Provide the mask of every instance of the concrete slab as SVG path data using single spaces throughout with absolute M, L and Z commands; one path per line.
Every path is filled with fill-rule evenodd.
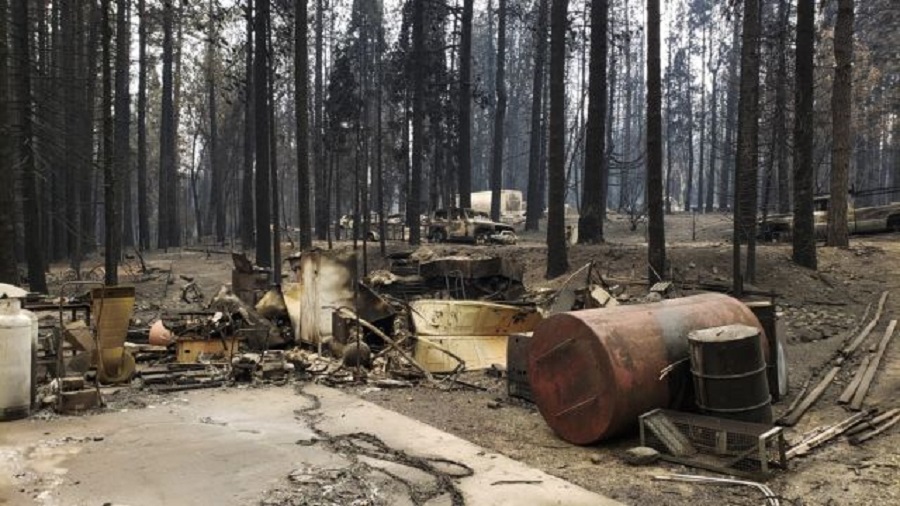
M 0 424 L 0 505 L 78 506 L 108 503 L 131 506 L 185 504 L 243 505 L 259 503 L 266 491 L 285 486 L 294 469 L 332 469 L 350 466 L 349 460 L 325 444 L 297 444 L 316 439 L 311 422 L 330 436 L 361 431 L 372 433 L 394 449 L 413 455 L 438 457 L 463 462 L 474 470 L 474 474 L 456 482 L 467 504 L 487 505 L 520 504 L 612 505 L 618 503 L 484 449 L 421 423 L 336 390 L 310 385 L 305 390 L 319 399 L 322 407 L 311 417 L 301 411 L 312 406 L 311 400 L 296 395 L 291 388 L 229 389 L 188 392 L 168 398 L 166 404 L 146 409 L 46 420 L 23 420 Z M 410 504 L 401 487 L 381 487 L 389 493 L 388 504 Z M 364 461 L 372 467 L 395 471 L 396 465 Z M 523 480 L 538 483 L 525 485 L 496 483 Z

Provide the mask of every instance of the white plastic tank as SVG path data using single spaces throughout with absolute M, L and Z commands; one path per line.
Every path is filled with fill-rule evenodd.
M 0 421 L 11 420 L 29 416 L 32 397 L 32 367 L 34 320 L 27 311 L 22 310 L 20 297 L 24 295 L 25 291 L 9 285 L 1 285 L 0 290 Z

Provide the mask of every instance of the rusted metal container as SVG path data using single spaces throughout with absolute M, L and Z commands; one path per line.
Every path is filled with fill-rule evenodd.
M 733 298 L 719 294 L 703 294 L 655 303 L 561 313 L 550 317 L 537 326 L 530 346 L 528 375 L 535 402 L 548 425 L 562 438 L 577 444 L 589 444 L 621 433 L 637 424 L 639 415 L 656 408 L 678 408 L 690 399 L 691 379 L 689 374 L 687 333 L 699 329 L 741 322 L 762 329 L 757 319 L 745 305 Z
M 761 329 L 745 325 L 729 325 L 693 331 L 689 334 L 690 358 L 697 407 L 706 414 L 740 421 L 768 424 L 772 422 L 772 413 L 766 362 L 763 350 L 763 339 Z

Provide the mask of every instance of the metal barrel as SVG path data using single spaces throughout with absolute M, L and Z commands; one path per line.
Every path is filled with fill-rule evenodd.
M 536 405 L 549 426 L 562 438 L 575 444 L 590 444 L 622 433 L 636 426 L 640 415 L 655 408 L 677 408 L 690 403 L 692 383 L 689 371 L 687 334 L 694 330 L 740 322 L 761 329 L 758 319 L 744 304 L 726 295 L 710 293 L 653 303 L 561 313 L 547 318 L 536 327 L 528 353 L 528 379 Z
M 783 395 L 786 395 L 786 364 L 783 364 L 779 355 L 779 338 L 777 332 L 777 318 L 774 304 L 769 300 L 751 301 L 743 301 L 758 318 L 765 332 L 768 350 L 766 357 L 768 384 L 773 403 L 779 401 Z
M 733 324 L 693 331 L 687 335 L 690 348 L 690 359 L 697 407 L 705 413 L 724 418 L 759 423 L 772 423 L 772 413 L 766 362 L 763 347 L 764 340 L 760 328 L 737 324 Z

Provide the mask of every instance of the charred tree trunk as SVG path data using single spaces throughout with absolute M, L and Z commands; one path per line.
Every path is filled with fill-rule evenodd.
M 307 100 L 308 86 L 307 13 L 307 0 L 295 0 L 295 90 L 296 135 L 298 191 L 298 226 L 300 235 L 299 240 L 301 251 L 312 247 L 312 225 L 310 217 L 310 201 L 309 146 L 308 130 L 309 122 Z
M 775 107 L 775 123 L 773 127 L 773 134 L 776 140 L 775 147 L 776 151 L 778 182 L 778 199 L 777 210 L 779 214 L 786 214 L 790 212 L 790 177 L 787 157 L 788 153 L 788 145 L 786 137 L 787 78 L 787 61 L 788 31 L 791 7 L 790 0 L 779 0 L 780 31 L 778 39 L 778 64 L 776 72 Z
M 492 195 L 491 202 L 491 219 L 499 222 L 501 211 L 501 192 L 503 181 L 503 166 L 505 137 L 504 133 L 507 103 L 506 80 L 506 35 L 507 13 L 507 0 L 499 0 L 498 11 L 497 64 L 495 87 L 496 91 L 496 106 L 494 115 L 492 162 L 491 179 L 490 177 Z
M 797 14 L 795 96 L 794 153 L 794 182 L 793 261 L 799 265 L 812 269 L 817 269 L 817 261 L 813 213 L 814 171 L 813 149 L 814 143 L 814 118 L 813 114 L 814 80 L 815 0 L 798 0 Z
M 663 196 L 662 163 L 661 70 L 660 53 L 660 11 L 659 0 L 647 0 L 647 7 L 647 187 L 646 191 L 648 210 L 648 279 L 651 284 L 664 278 L 666 263 Z
M 422 183 L 424 136 L 424 104 L 425 82 L 424 63 L 425 55 L 424 18 L 425 0 L 413 0 L 413 56 L 414 66 L 413 71 L 412 138 L 412 161 L 410 191 L 408 202 L 408 225 L 410 229 L 409 243 L 416 246 L 421 242 L 420 213 Z
M 267 29 L 269 14 L 269 0 L 257 0 L 256 4 L 257 8 L 254 17 L 254 36 L 255 40 L 254 63 L 255 131 L 256 169 L 255 175 L 256 245 L 256 263 L 263 267 L 272 267 L 272 260 L 270 180 L 270 155 L 268 99 L 269 95 L 267 67 L 268 63 L 267 52 Z
M 117 273 L 119 256 L 121 252 L 121 223 L 119 219 L 118 191 L 117 186 L 119 182 L 114 133 L 111 48 L 112 32 L 110 10 L 110 0 L 101 0 L 102 96 L 101 100 L 102 120 L 103 154 L 104 210 L 104 224 L 105 284 L 116 285 L 118 281 Z
M 733 25 L 731 50 L 727 82 L 725 132 L 724 161 L 720 180 L 719 199 L 719 209 L 723 211 L 733 208 L 731 195 L 735 170 L 735 137 L 738 97 L 738 79 L 739 75 L 738 58 L 740 43 L 740 32 L 741 20 L 740 9 L 736 9 Z
M 324 86 L 323 82 L 324 64 L 323 60 L 324 54 L 324 0 L 316 0 L 315 51 L 316 65 L 315 69 L 314 112 L 313 145 L 315 165 L 315 220 L 316 238 L 321 241 L 327 239 L 328 219 L 329 214 L 328 209 L 330 203 L 329 194 L 326 188 L 326 167 L 323 131 L 324 127 L 323 107 L 324 103 Z
M 244 100 L 243 168 L 241 191 L 241 209 L 239 226 L 242 248 L 247 251 L 255 242 L 254 172 L 255 132 L 254 99 L 254 55 L 253 32 L 253 0 L 247 0 L 246 13 L 246 30 Z
M 565 134 L 566 127 L 565 104 L 566 27 L 567 20 L 568 0 L 552 0 L 551 14 L 550 75 L 549 165 L 548 172 L 549 198 L 547 236 L 547 265 L 546 278 L 553 278 L 564 274 L 568 269 L 568 265 L 565 222 Z
M 165 0 L 163 7 L 163 49 L 162 94 L 160 140 L 159 200 L 158 215 L 158 248 L 163 249 L 177 245 L 172 242 L 173 232 L 172 228 L 177 216 L 173 216 L 174 212 L 174 202 L 171 202 L 172 196 L 171 185 L 178 185 L 173 178 L 176 173 L 176 150 L 173 85 L 173 9 L 172 0 Z
M 213 228 L 217 244 L 224 245 L 226 232 L 226 219 L 224 189 L 226 175 L 221 160 L 219 141 L 216 78 L 216 70 L 215 51 L 218 35 L 214 0 L 209 1 L 209 26 L 207 62 L 207 89 L 209 124 L 209 151 L 208 155 L 210 164 L 210 206 L 213 217 Z
M 0 250 L 0 283 L 16 284 L 20 282 L 16 260 L 15 207 L 15 196 L 14 192 L 15 180 L 11 152 L 12 126 L 10 122 L 11 115 L 8 107 L 10 103 L 8 66 L 9 54 L 7 22 L 8 5 L 6 0 L 0 0 L 0 244 L 4 245 Z
M 146 128 L 147 118 L 147 68 L 148 64 L 147 57 L 148 15 L 146 9 L 146 0 L 138 0 L 139 34 L 139 62 L 137 118 L 137 181 L 138 203 L 138 226 L 139 248 L 144 251 L 150 248 L 149 212 L 147 195 L 148 191 L 147 184 L 147 132 Z
M 116 83 L 116 144 L 117 160 L 120 182 L 117 188 L 121 197 L 121 230 L 120 257 L 122 247 L 134 247 L 134 237 L 132 203 L 132 177 L 130 139 L 131 99 L 129 87 L 130 83 L 130 55 L 131 43 L 130 26 L 131 4 L 130 0 L 117 0 Z M 120 119 L 120 111 L 125 116 Z
M 473 8 L 474 0 L 463 0 L 459 61 L 460 69 L 460 77 L 458 101 L 458 126 L 459 130 L 457 171 L 458 181 L 459 206 L 465 208 L 471 207 L 472 169 L 471 139 L 472 135 L 472 68 Z
M 733 249 L 733 293 L 739 296 L 743 294 L 743 281 L 740 254 L 742 242 L 746 242 L 748 246 L 746 270 L 746 277 L 751 283 L 755 279 L 755 250 L 758 168 L 759 72 L 759 51 L 760 13 L 758 0 L 745 0 L 741 52 L 741 72 L 735 183 L 735 207 Z
M 11 12 L 11 29 L 13 76 L 12 83 L 15 89 L 15 104 L 17 104 L 18 135 L 16 139 L 18 151 L 18 163 L 20 167 L 23 205 L 25 251 L 28 272 L 29 288 L 34 292 L 47 293 L 44 256 L 41 246 L 41 229 L 37 188 L 37 178 L 33 148 L 33 120 L 32 115 L 30 35 L 28 11 L 28 1 L 13 1 Z
M 603 243 L 604 239 L 603 228 L 606 212 L 606 197 L 603 191 L 602 181 L 606 170 L 605 161 L 605 132 L 607 89 L 607 71 L 606 67 L 607 55 L 608 0 L 593 0 L 591 4 L 591 42 L 589 71 L 590 75 L 588 112 L 585 150 L 582 209 L 578 225 L 578 237 L 580 243 L 589 244 Z
M 540 219 L 543 213 L 541 189 L 540 185 L 542 166 L 541 156 L 543 92 L 544 80 L 544 72 L 546 64 L 548 0 L 539 0 L 537 4 L 537 22 L 534 32 L 534 67 L 533 71 L 529 147 L 528 185 L 526 197 L 526 222 L 525 227 L 527 231 L 538 231 Z
M 854 7 L 853 0 L 838 0 L 838 11 L 834 35 L 834 43 L 835 67 L 831 106 L 832 112 L 833 140 L 830 191 L 827 226 L 827 245 L 845 248 L 849 246 L 848 213 L 849 170 L 852 139 L 852 81 Z

